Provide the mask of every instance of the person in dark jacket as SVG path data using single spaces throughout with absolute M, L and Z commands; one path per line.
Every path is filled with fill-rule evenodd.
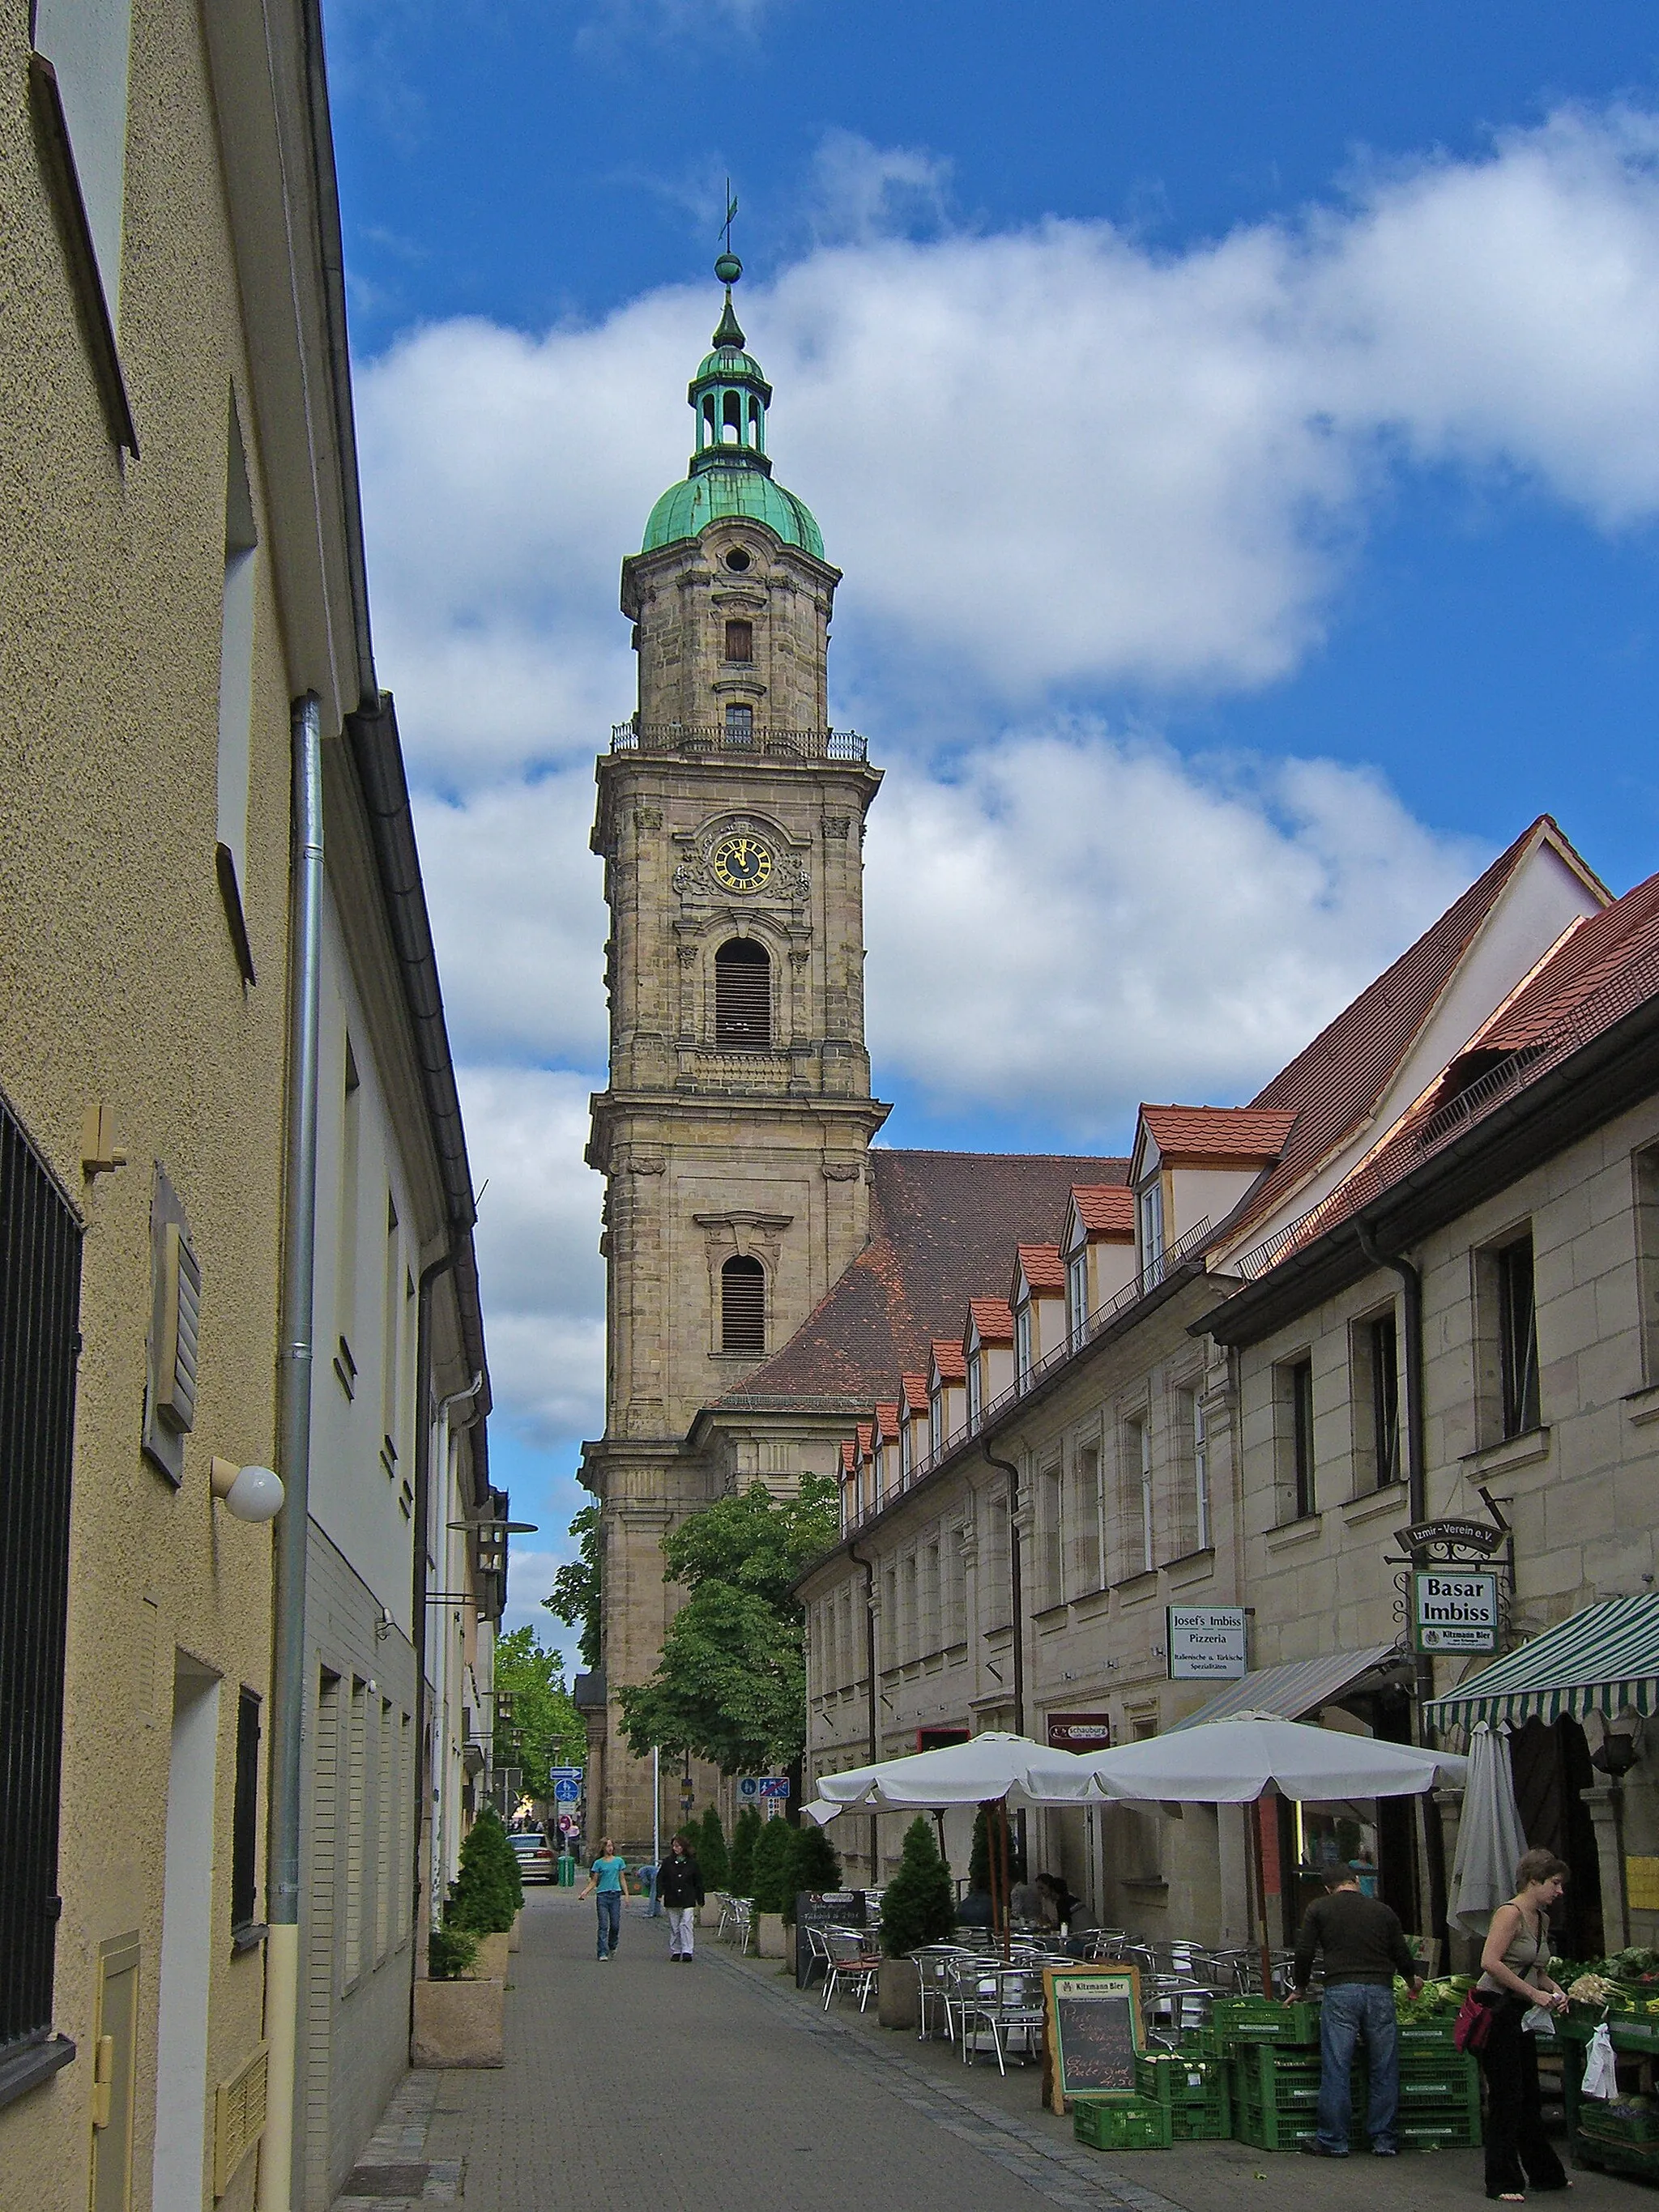
M 697 1861 L 687 1837 L 678 1834 L 672 1838 L 670 1852 L 658 1870 L 657 1895 L 667 1911 L 670 1922 L 670 1962 L 693 1962 L 695 1910 L 705 1902 L 704 1885 Z
M 1304 2153 L 1341 2158 L 1348 2155 L 1351 2115 L 1350 2074 L 1356 2042 L 1364 2035 L 1370 2080 L 1367 2128 L 1373 2154 L 1395 2156 L 1399 2096 L 1399 2045 L 1392 1981 L 1398 1972 L 1418 1995 L 1421 1982 L 1396 1914 L 1382 1900 L 1362 1895 L 1357 1872 L 1340 1866 L 1326 1874 L 1327 1894 L 1310 1905 L 1297 1941 L 1292 2002 L 1304 2001 L 1316 1951 L 1323 1953 L 1325 1988 L 1321 2011 L 1321 2077 L 1317 2132 L 1300 2143 Z

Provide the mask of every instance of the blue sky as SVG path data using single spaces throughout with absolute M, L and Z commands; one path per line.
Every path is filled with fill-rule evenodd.
M 842 568 L 832 673 L 836 719 L 864 727 L 888 773 L 869 842 L 871 1033 L 895 1141 L 1079 1149 L 1125 1142 L 1137 1097 L 1246 1097 L 1536 811 L 1551 810 L 1618 890 L 1659 866 L 1655 577 L 1659 498 L 1659 29 L 1650 6 L 951 5 L 638 0 L 571 7 L 339 0 L 328 13 L 379 661 L 400 703 L 477 1170 L 492 1177 L 479 1230 L 497 1400 L 493 1457 L 549 1536 L 522 1549 L 514 1599 L 532 1599 L 574 1505 L 574 1443 L 599 1423 L 596 1180 L 579 1163 L 586 1095 L 603 1079 L 599 876 L 585 850 L 593 752 L 633 703 L 617 570 L 690 443 L 683 388 L 720 306 L 708 270 L 728 173 L 739 196 L 740 313 L 777 391 L 771 442 L 781 478 L 812 504 Z

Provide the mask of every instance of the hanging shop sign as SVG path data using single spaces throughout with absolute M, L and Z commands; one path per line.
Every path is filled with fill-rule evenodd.
M 1397 1540 L 1407 1553 L 1422 1556 L 1436 1550 L 1446 1553 L 1468 1551 L 1486 1558 L 1504 1546 L 1508 1531 L 1492 1523 L 1464 1518 L 1449 1517 L 1413 1524 L 1395 1532 Z
M 1494 1572 L 1419 1568 L 1413 1576 L 1413 1618 L 1414 1649 L 1420 1653 L 1491 1654 L 1498 1650 L 1498 1576 Z
M 1107 1713 L 1050 1712 L 1046 1717 L 1048 1748 L 1082 1753 L 1110 1748 L 1112 1738 L 1111 1717 Z
M 1246 1649 L 1246 1613 L 1243 1607 L 1194 1607 L 1172 1606 L 1167 1608 L 1168 1633 L 1166 1642 L 1169 1678 L 1176 1680 L 1220 1680 L 1242 1679 L 1248 1672 Z

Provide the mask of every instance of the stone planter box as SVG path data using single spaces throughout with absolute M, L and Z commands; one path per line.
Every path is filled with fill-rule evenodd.
M 450 1981 L 416 1980 L 414 1984 L 414 2014 L 410 2057 L 412 2067 L 441 2069 L 500 2069 L 504 2063 L 504 1984 L 488 1978 Z
M 792 1954 L 793 1944 L 787 1940 L 782 1914 L 757 1912 L 754 1917 L 755 1953 L 760 1958 L 781 1960 Z
M 476 1961 L 465 1978 L 472 1981 L 492 1980 L 504 1985 L 508 1972 L 508 1954 L 511 1942 L 510 1934 L 504 1932 L 478 1936 Z
M 520 1948 L 523 1908 L 515 1915 L 512 1927 L 508 1934 L 507 1947 L 509 1953 L 517 1953 Z
M 915 1962 L 908 1958 L 882 1960 L 878 1976 L 878 2016 L 882 2027 L 915 2033 L 920 2027 L 920 1979 Z
M 696 1922 L 698 1927 L 707 1929 L 717 1929 L 720 1921 L 722 1907 L 720 1899 L 711 1896 L 703 1905 L 697 1909 Z

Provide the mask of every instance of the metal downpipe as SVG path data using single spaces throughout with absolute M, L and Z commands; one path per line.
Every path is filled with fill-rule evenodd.
M 302 1820 L 302 1739 L 306 1696 L 306 1596 L 315 1260 L 320 972 L 324 851 L 319 702 L 307 692 L 292 709 L 294 843 L 292 882 L 287 1150 L 278 1394 L 278 1465 L 285 1500 L 276 1523 L 274 1568 L 265 2033 L 269 2052 L 266 2121 L 259 2161 L 260 2212 L 292 2212 L 299 1985 L 300 1865 Z
M 878 1761 L 878 1712 L 877 1644 L 875 1624 L 875 1583 L 873 1562 L 860 1558 L 855 1543 L 848 1545 L 848 1559 L 866 1570 L 866 1583 L 865 1614 L 867 1693 L 867 1725 L 870 1764 Z M 871 1886 L 878 1886 L 879 1879 L 878 1859 L 878 1816 L 872 1812 L 869 1817 L 869 1857 Z

